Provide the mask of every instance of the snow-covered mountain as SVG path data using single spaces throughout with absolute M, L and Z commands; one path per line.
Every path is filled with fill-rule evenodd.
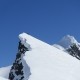
M 68 36 L 64 36 L 58 43 L 53 45 L 55 47 L 59 49 L 67 52 L 71 55 L 75 57 L 80 60 L 80 44 L 73 36 L 67 35 Z
M 71 56 L 62 50 L 57 49 L 57 48 L 39 40 L 33 37 L 28 34 L 24 33 L 23 33 L 19 35 L 19 39 L 20 39 L 19 43 L 18 50 L 15 61 L 14 62 L 12 66 L 9 70 L 10 70 L 8 78 L 10 79 L 8 80 L 80 80 L 80 61 L 77 59 Z M 60 47 L 63 48 L 65 47 Z M 3 75 L 2 77 L 4 77 Z
M 80 44 L 73 36 L 67 35 L 68 36 L 64 36 L 57 44 L 54 44 L 55 48 L 57 46 L 62 47 L 65 49 L 69 48 L 71 45 L 75 43 L 77 45 L 79 45 Z M 58 48 L 59 47 L 57 47 L 57 48 Z

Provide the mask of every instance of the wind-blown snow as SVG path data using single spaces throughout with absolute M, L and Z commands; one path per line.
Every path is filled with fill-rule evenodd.
M 27 63 L 23 66 L 26 66 L 26 64 L 29 66 L 31 74 L 29 78 L 29 80 L 80 80 L 80 61 L 64 52 L 52 46 L 37 39 L 25 33 L 23 33 L 19 35 L 19 37 L 22 42 L 25 46 L 26 47 L 30 47 L 31 49 L 31 50 L 26 52 L 24 57 L 23 58 L 26 62 Z

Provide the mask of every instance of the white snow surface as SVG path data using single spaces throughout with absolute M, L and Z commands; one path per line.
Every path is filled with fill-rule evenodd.
M 0 80 L 10 80 L 8 79 L 1 77 L 0 76 Z
M 30 71 L 31 75 L 30 75 L 28 80 L 80 80 L 80 61 L 66 53 L 66 52 L 60 50 L 50 45 L 35 38 L 25 33 L 23 33 L 19 35 L 19 37 L 21 41 L 25 46 L 26 47 L 31 48 L 29 49 L 31 50 L 26 52 L 24 58 L 23 56 L 23 60 L 27 63 L 24 64 L 24 66 L 27 66 L 27 64 L 30 69 Z M 24 74 L 26 78 L 26 76 L 28 75 Z M 24 80 L 26 80 L 25 78 Z
M 52 45 L 58 49 L 65 51 L 65 48 L 57 44 Z
M 6 78 L 10 77 L 9 76 L 9 74 L 11 67 L 12 66 L 6 66 L 8 67 L 4 67 L 0 68 L 0 76 Z M 0 80 L 1 80 L 1 79 L 0 78 Z

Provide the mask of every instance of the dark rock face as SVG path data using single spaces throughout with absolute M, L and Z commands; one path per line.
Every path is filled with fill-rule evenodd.
M 71 47 L 66 50 L 70 53 L 68 54 L 73 55 L 71 56 L 75 57 L 80 60 L 80 48 L 79 50 L 80 47 L 78 45 L 74 44 L 70 46 Z
M 22 61 L 21 63 L 21 59 L 26 51 L 29 51 L 28 48 L 25 47 L 21 42 L 20 40 L 18 48 L 18 53 L 17 53 L 15 61 L 12 66 L 9 74 L 9 80 L 23 80 L 24 79 L 24 75 L 23 68 L 24 67 Z

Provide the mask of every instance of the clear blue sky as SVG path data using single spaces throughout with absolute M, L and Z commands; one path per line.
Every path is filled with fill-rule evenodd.
M 58 42 L 63 36 L 68 34 L 73 35 L 77 38 L 78 41 L 80 41 L 80 0 L 0 0 L 0 67 L 12 64 L 15 58 L 17 51 L 18 41 L 18 34 L 23 33 L 21 32 L 26 32 L 32 35 L 33 36 L 38 38 L 50 44 L 52 44 Z

